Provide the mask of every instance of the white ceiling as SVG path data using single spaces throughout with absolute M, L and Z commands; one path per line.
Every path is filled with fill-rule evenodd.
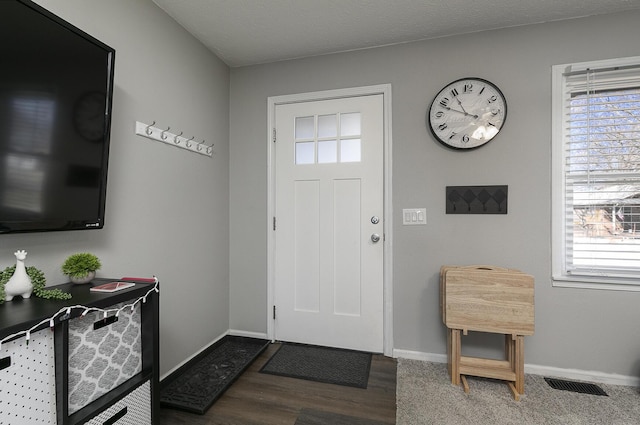
M 152 0 L 230 66 L 235 67 L 380 46 L 500 28 L 601 14 L 640 9 L 640 0 Z

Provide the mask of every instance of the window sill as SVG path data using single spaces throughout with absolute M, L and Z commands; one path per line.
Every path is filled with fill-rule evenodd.
M 556 287 L 585 289 L 606 290 L 636 292 L 640 292 L 640 281 L 630 279 L 626 280 L 622 279 L 604 278 L 574 277 L 561 276 L 561 277 L 554 276 L 552 279 L 552 286 Z

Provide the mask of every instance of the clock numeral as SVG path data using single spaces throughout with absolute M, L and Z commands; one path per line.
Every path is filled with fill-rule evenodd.
M 465 134 L 464 136 L 463 134 L 462 141 L 464 143 L 468 143 L 470 138 L 469 139 L 469 135 Z
M 487 124 L 491 126 L 496 127 L 496 125 L 490 122 L 487 122 Z
M 435 113 L 435 117 L 438 118 L 442 118 L 444 116 L 444 112 L 443 111 L 439 111 Z
M 462 90 L 466 93 L 469 93 L 473 91 L 473 84 L 469 83 L 466 83 L 464 86 L 464 90 Z
M 482 88 L 478 94 L 479 95 L 481 95 L 484 91 L 486 87 L 482 87 Z
M 488 103 L 492 103 L 496 101 L 497 100 L 497 96 L 496 95 L 492 95 L 488 100 Z
M 438 126 L 439 130 L 443 131 L 448 127 L 446 123 L 443 123 Z
M 497 116 L 500 112 L 500 109 L 493 109 L 490 111 L 493 116 Z
M 439 103 L 442 106 L 446 108 L 447 107 L 450 100 L 446 97 L 443 97 Z
M 457 133 L 455 132 L 451 132 L 450 137 L 449 135 L 449 140 L 453 139 L 454 137 Z
M 451 95 L 454 97 L 457 97 L 459 93 L 457 89 L 455 88 L 454 87 L 451 91 Z

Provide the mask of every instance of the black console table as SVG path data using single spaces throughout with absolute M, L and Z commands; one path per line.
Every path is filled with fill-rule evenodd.
M 15 425 L 74 425 L 78 424 L 103 425 L 150 425 L 157 422 L 159 407 L 158 337 L 159 299 L 157 282 L 130 280 L 135 286 L 111 293 L 90 292 L 90 287 L 118 279 L 95 279 L 92 283 L 81 285 L 69 283 L 52 287 L 72 294 L 71 300 L 49 300 L 33 297 L 28 299 L 16 298 L 0 305 L 0 412 L 0 422 Z

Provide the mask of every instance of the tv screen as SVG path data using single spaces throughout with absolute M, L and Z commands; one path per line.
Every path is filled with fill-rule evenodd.
M 115 54 L 113 49 L 39 6 L 27 0 L 1 0 L 0 5 L 0 55 L 2 62 L 0 69 L 0 233 L 90 229 L 103 228 L 104 220 Z

